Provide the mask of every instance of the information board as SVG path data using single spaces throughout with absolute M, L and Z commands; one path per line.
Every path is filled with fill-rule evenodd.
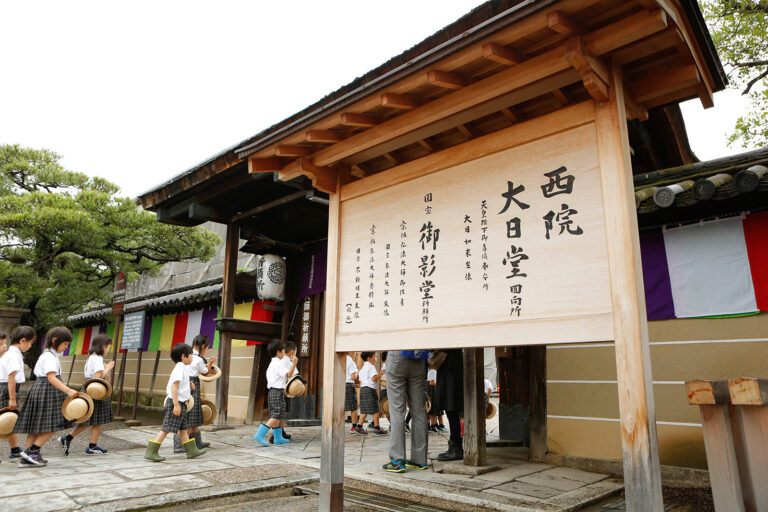
M 602 195 L 595 126 L 591 123 L 341 202 L 337 350 L 494 346 L 612 340 L 613 334 Z
M 124 321 L 121 344 L 120 348 L 128 350 L 137 350 L 142 348 L 143 337 L 146 318 L 146 312 L 144 311 L 129 313 L 124 315 Z

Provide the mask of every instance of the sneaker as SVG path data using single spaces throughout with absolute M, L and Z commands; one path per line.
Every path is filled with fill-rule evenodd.
M 355 425 L 353 425 L 350 430 L 349 433 L 352 434 L 356 434 L 358 433 Z
M 107 454 L 109 450 L 100 447 L 98 446 L 92 447 L 94 448 L 87 447 L 85 451 L 86 455 L 100 455 Z
M 9 457 L 11 461 L 12 460 L 17 460 L 21 458 L 21 453 L 20 451 L 18 452 L 11 452 Z
M 42 460 L 39 453 L 27 453 L 26 451 L 22 451 L 20 455 L 20 459 L 18 465 L 18 467 L 22 468 L 27 467 L 41 467 L 46 465 L 47 461 Z
M 450 431 L 443 425 L 438 425 L 437 427 L 437 431 L 441 433 L 447 433 Z
M 58 439 L 64 451 L 64 455 L 69 455 L 70 446 L 71 444 L 71 440 L 67 440 L 67 436 L 62 436 Z
M 406 467 L 409 468 L 421 470 L 425 470 L 429 468 L 426 464 L 419 464 L 414 462 L 410 460 L 407 460 L 405 464 Z
M 355 432 L 359 434 L 366 435 L 367 435 L 367 433 L 365 429 L 361 427 L 357 426 L 356 428 L 355 426 Z
M 387 431 L 379 427 L 372 429 L 373 434 L 376 435 L 386 435 L 387 433 Z
M 384 471 L 396 473 L 402 473 L 406 471 L 406 467 L 402 460 L 391 459 L 388 463 L 383 465 L 382 468 Z

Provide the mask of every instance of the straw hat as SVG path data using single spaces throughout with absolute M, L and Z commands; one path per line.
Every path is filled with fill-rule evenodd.
M 83 384 L 83 388 L 87 394 L 91 396 L 95 400 L 101 400 L 109 398 L 112 396 L 113 389 L 111 384 L 109 381 L 99 378 L 93 378 L 88 380 Z
M 207 374 L 199 374 L 198 377 L 200 381 L 207 382 L 211 382 L 220 378 L 221 376 L 221 372 L 220 368 L 216 365 L 212 365 L 211 368 Z
M 18 418 L 19 413 L 18 410 L 5 407 L 5 408 L 0 409 L 0 438 L 5 437 L 11 434 Z
M 386 387 L 387 384 L 386 377 L 382 375 L 378 380 L 382 387 Z
M 429 413 L 432 407 L 432 403 L 430 398 L 428 396 L 426 399 L 426 412 Z
M 382 412 L 387 415 L 389 414 L 388 399 L 387 397 L 384 397 L 380 402 L 379 406 Z
M 487 405 L 486 406 L 486 419 L 490 419 L 494 417 L 495 416 L 497 412 L 497 408 L 494 402 L 489 401 Z
M 67 397 L 62 406 L 62 413 L 65 419 L 74 423 L 81 423 L 87 421 L 92 415 L 94 411 L 94 405 L 91 396 L 83 392 L 78 392 L 76 397 Z
M 190 397 L 185 403 L 187 412 L 191 411 L 194 406 L 194 397 Z
M 284 392 L 285 396 L 290 398 L 304 395 L 306 389 L 305 387 L 306 381 L 299 375 L 295 375 L 287 382 Z
M 201 404 L 203 415 L 203 425 L 207 425 L 212 424 L 215 419 L 217 415 L 217 409 L 214 403 L 208 400 L 202 400 Z

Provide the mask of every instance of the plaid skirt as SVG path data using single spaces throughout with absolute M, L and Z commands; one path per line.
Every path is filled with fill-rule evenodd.
M 114 421 L 114 417 L 111 404 L 111 398 L 105 398 L 107 399 L 99 400 L 93 399 L 94 411 L 91 417 L 86 421 L 76 425 L 89 426 L 102 425 L 110 423 Z M 85 392 L 85 388 L 81 388 L 81 392 Z
M 358 407 L 358 404 L 356 392 L 354 384 L 350 383 L 346 383 L 345 390 L 345 411 L 357 411 Z
M 179 404 L 181 408 L 181 413 L 178 417 L 173 414 L 173 410 L 174 406 L 173 401 L 170 397 L 167 397 L 165 402 L 163 414 L 164 414 L 161 430 L 170 433 L 175 433 L 181 430 L 186 430 L 188 427 L 188 414 L 185 403 L 181 402 Z
M 8 382 L 4 383 L 0 383 L 0 409 L 4 408 L 8 406 L 9 401 Z M 20 384 L 15 384 L 16 390 L 17 408 L 20 408 L 19 400 L 19 396 Z
M 62 413 L 62 405 L 68 395 L 52 386 L 46 377 L 39 377 L 35 382 L 25 402 L 13 431 L 15 433 L 33 433 L 37 434 L 53 432 L 71 427 L 72 423 L 65 419 Z
M 187 423 L 189 427 L 197 427 L 202 426 L 204 422 L 201 401 L 201 385 L 198 377 L 191 377 L 190 382 L 194 384 L 195 388 L 191 393 L 194 400 L 194 405 L 188 414 Z
M 365 386 L 361 386 L 360 391 L 360 414 L 375 414 L 379 412 L 379 404 L 376 389 Z
M 270 419 L 285 419 L 285 402 L 284 389 L 278 388 L 270 388 L 268 391 L 268 406 Z
M 436 405 L 435 397 L 436 393 L 436 386 L 427 385 L 428 391 L 428 396 L 433 407 Z M 431 416 L 442 416 L 444 413 L 444 411 L 432 409 L 427 413 Z

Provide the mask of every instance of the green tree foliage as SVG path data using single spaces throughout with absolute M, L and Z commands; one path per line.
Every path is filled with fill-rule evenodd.
M 730 86 L 741 90 L 743 94 L 749 96 L 751 107 L 748 114 L 738 119 L 735 130 L 729 138 L 729 145 L 740 143 L 743 147 L 768 145 L 768 0 L 739 1 L 729 0 L 699 0 L 709 24 L 713 39 L 730 81 Z
M 60 157 L 51 151 L 26 148 L 15 145 L 0 145 L 0 303 L 27 308 L 32 311 L 25 320 L 39 328 L 62 322 L 69 315 L 79 312 L 85 305 L 93 302 L 109 304 L 116 274 L 121 270 L 131 279 L 142 273 L 154 273 L 165 262 L 201 259 L 206 260 L 213 256 L 220 237 L 202 228 L 186 228 L 157 223 L 154 215 L 139 208 L 135 200 L 118 196 L 119 188 L 106 180 L 66 170 L 58 162 Z

